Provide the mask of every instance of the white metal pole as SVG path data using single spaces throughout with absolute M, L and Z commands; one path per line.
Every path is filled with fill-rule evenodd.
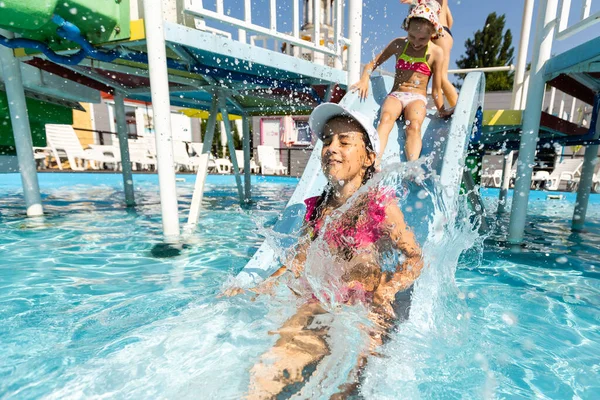
M 342 32 L 342 26 L 343 4 L 343 0 L 334 0 L 334 38 L 333 36 L 334 44 L 334 50 L 336 54 L 335 56 L 334 67 L 337 69 L 343 69 L 343 63 L 342 59 L 343 55 L 343 46 L 340 41 Z
M 292 18 L 293 18 L 292 24 L 293 36 L 298 39 L 300 36 L 299 4 L 299 0 L 293 0 L 293 14 Z M 293 57 L 299 57 L 300 52 L 300 48 L 296 45 L 294 45 L 293 50 Z M 292 44 L 288 42 L 287 46 L 292 46 Z
M 124 100 L 124 94 L 120 91 L 116 91 L 114 97 L 117 128 L 122 169 L 122 173 L 124 188 L 126 205 L 129 207 L 135 205 L 132 169 L 129 152 L 128 139 L 128 134 L 125 109 Z
M 21 178 L 26 209 L 26 213 L 28 217 L 35 217 L 43 215 L 43 210 L 33 150 L 30 126 L 20 66 L 20 62 L 14 57 L 13 50 L 0 45 L 0 61 L 3 70 L 5 90 L 6 90 L 18 162 Z M 11 37 L 12 33 L 6 31 L 0 30 L 0 32 L 6 36 Z
M 533 49 L 532 66 L 530 74 L 530 82 L 527 100 L 527 107 L 524 112 L 517 173 L 512 205 L 508 241 L 513 244 L 520 244 L 523 239 L 530 189 L 532 169 L 534 162 L 540 122 L 545 83 L 544 78 L 544 67 L 551 54 L 553 38 L 557 12 L 558 0 L 541 0 L 539 7 L 539 12 L 536 27 L 535 44 Z
M 598 161 L 598 156 L 599 145 L 590 145 L 586 147 L 582 169 L 575 206 L 572 223 L 572 230 L 577 231 L 582 231 L 584 227 L 593 178 L 595 166 Z
M 552 86 L 551 91 L 550 100 L 548 109 L 548 113 L 551 114 L 553 113 L 554 105 L 555 104 L 556 88 Z
M 145 27 L 148 56 L 149 75 L 151 87 L 151 94 L 156 141 L 158 170 L 163 230 L 164 236 L 171 239 L 177 239 L 180 233 L 174 164 L 170 111 L 170 102 L 167 63 L 161 0 L 144 0 Z
M 227 136 L 231 162 L 232 162 L 236 184 L 240 201 L 240 205 L 244 203 L 244 187 L 243 189 L 239 168 L 233 136 L 228 112 L 224 105 L 224 101 L 222 104 L 221 113 L 225 130 Z
M 574 120 L 574 116 L 576 109 L 576 102 L 577 100 L 574 96 L 572 99 L 571 109 L 569 117 L 569 122 L 573 122 Z
M 531 75 L 528 71 L 525 76 L 524 82 L 522 86 L 521 96 L 523 97 L 521 99 L 520 110 L 525 110 L 527 105 L 528 92 L 530 84 L 530 77 Z
M 349 37 L 350 45 L 348 59 L 348 86 L 358 81 L 360 78 L 361 73 L 360 68 L 361 64 L 362 32 L 362 24 L 363 2 L 362 0 L 349 0 L 349 10 L 348 14 L 349 22 Z
M 528 48 L 530 37 L 534 4 L 535 0 L 525 0 L 522 22 L 520 41 L 513 88 L 512 103 L 512 109 L 517 111 L 521 102 L 524 80 L 526 68 Z
M 203 141 L 203 145 L 200 162 L 196 177 L 194 190 L 190 207 L 188 219 L 185 229 L 186 232 L 191 232 L 197 223 L 203 197 L 204 187 L 208 170 L 208 166 L 209 158 L 213 142 L 217 119 L 218 111 L 218 95 L 213 94 L 212 104 Z
M 561 119 L 563 119 L 563 118 L 565 103 L 566 94 L 563 91 L 561 98 L 559 109 L 558 117 Z
M 244 186 L 245 190 L 244 201 L 249 203 L 251 199 L 251 182 L 250 159 L 251 144 L 250 141 L 250 131 L 249 127 L 250 121 L 250 117 L 244 113 L 242 123 L 243 142 L 244 160 Z

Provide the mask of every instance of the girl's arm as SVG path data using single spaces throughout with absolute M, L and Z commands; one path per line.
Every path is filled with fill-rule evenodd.
M 296 248 L 296 253 L 290 262 L 290 266 L 283 265 L 267 278 L 254 287 L 247 289 L 249 291 L 260 294 L 269 292 L 278 282 L 280 277 L 287 272 L 291 272 L 297 279 L 304 267 L 304 264 L 306 260 L 306 252 L 310 243 L 310 239 L 307 237 L 303 237 Z M 226 289 L 218 296 L 235 296 L 239 294 L 244 293 L 246 289 L 234 286 Z
M 419 276 L 423 266 L 421 249 L 417 242 L 413 233 L 406 224 L 403 214 L 395 202 L 391 202 L 386 208 L 386 223 L 390 229 L 390 238 L 398 250 L 402 251 L 405 257 L 404 263 L 398 266 L 391 277 L 384 275 L 380 284 L 375 293 L 375 300 L 392 315 L 391 306 L 394 300 L 396 293 L 410 287 Z
M 358 90 L 361 98 L 366 98 L 368 94 L 368 85 L 370 76 L 373 71 L 398 52 L 401 42 L 405 40 L 402 38 L 397 38 L 388 44 L 384 50 L 371 61 L 365 65 L 363 72 L 359 81 L 350 87 L 350 91 Z
M 432 69 L 433 74 L 432 87 L 432 97 L 435 105 L 439 113 L 443 116 L 446 112 L 444 104 L 444 99 L 441 86 L 442 86 L 443 64 L 442 62 L 444 55 L 443 51 L 437 46 L 433 47 L 431 52 L 433 56 Z
M 453 17 L 450 9 L 448 5 L 446 8 L 446 15 L 448 27 L 450 29 L 452 29 L 453 25 Z

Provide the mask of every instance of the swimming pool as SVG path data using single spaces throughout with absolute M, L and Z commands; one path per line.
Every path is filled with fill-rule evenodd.
M 168 259 L 152 258 L 150 251 L 161 239 L 157 176 L 135 175 L 136 199 L 140 205 L 131 210 L 125 209 L 119 174 L 39 174 L 46 215 L 44 220 L 24 219 L 19 175 L 0 175 L 0 345 L 0 397 L 25 399 L 98 397 L 125 398 L 205 398 L 234 399 L 242 397 L 248 385 L 248 370 L 274 339 L 267 332 L 279 327 L 290 305 L 261 299 L 251 302 L 243 298 L 215 299 L 224 280 L 241 269 L 258 247 L 294 189 L 295 178 L 254 178 L 252 209 L 239 208 L 233 177 L 209 177 L 197 233 L 180 256 Z M 455 278 L 456 287 L 444 293 L 446 301 L 433 329 L 426 333 L 410 320 L 382 350 L 382 356 L 370 359 L 362 390 L 366 398 L 600 398 L 600 195 L 592 195 L 587 220 L 588 233 L 574 234 L 569 231 L 574 195 L 566 194 L 563 200 L 546 200 L 546 193 L 534 192 L 531 199 L 526 251 L 516 255 L 504 249 L 499 239 L 507 217 L 492 222 L 499 228 L 487 240 L 477 239 L 474 247 L 461 256 Z M 194 177 L 183 176 L 177 187 L 182 211 L 190 206 Z M 485 202 L 492 208 L 498 191 L 485 190 Z

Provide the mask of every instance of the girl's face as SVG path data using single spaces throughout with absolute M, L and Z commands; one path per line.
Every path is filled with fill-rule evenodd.
M 424 22 L 413 20 L 409 22 L 408 32 L 408 40 L 411 45 L 415 50 L 419 50 L 423 48 L 427 45 L 431 38 L 433 32 L 431 28 L 427 22 L 423 21 Z
M 367 151 L 363 137 L 363 130 L 359 123 L 349 117 L 340 116 L 332 119 L 324 125 L 323 145 L 321 156 L 322 170 L 330 183 L 337 186 L 343 186 L 352 182 L 358 187 L 362 184 L 362 180 L 367 168 L 373 164 L 375 160 L 375 154 L 371 152 Z

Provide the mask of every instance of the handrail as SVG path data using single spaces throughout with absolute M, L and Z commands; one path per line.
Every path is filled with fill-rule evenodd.
M 512 65 L 505 66 L 491 67 L 472 68 L 460 69 L 448 70 L 448 74 L 465 74 L 473 72 L 483 72 L 490 73 L 495 72 L 514 71 L 516 66 Z
M 560 12 L 560 21 L 555 36 L 555 40 L 563 40 L 572 36 L 577 33 L 578 33 L 595 24 L 600 22 L 600 11 L 590 15 L 591 11 L 592 0 L 583 0 L 582 4 L 580 20 L 571 26 L 568 26 L 568 22 L 571 9 L 571 0 L 562 0 L 562 6 Z
M 240 33 L 249 31 L 319 53 L 341 59 L 344 47 L 341 43 L 349 43 L 348 39 L 341 36 L 342 31 L 341 25 L 343 9 L 340 5 L 341 1 L 337 0 L 332 10 L 327 10 L 334 24 L 334 41 L 333 46 L 321 45 L 320 23 L 313 23 L 314 28 L 311 42 L 301 38 L 298 17 L 297 0 L 293 0 L 294 4 L 293 13 L 294 17 L 292 34 L 277 31 L 277 23 L 276 0 L 270 0 L 270 9 L 269 29 L 251 22 L 251 1 L 247 0 L 243 1 L 244 11 L 244 19 L 239 19 L 223 13 L 222 0 L 217 1 L 217 7 L 215 11 L 204 8 L 202 0 L 185 0 L 184 7 L 185 12 L 201 18 L 209 19 L 228 24 L 240 29 Z M 320 0 L 309 0 L 311 20 L 320 19 L 317 15 L 321 13 Z M 245 40 L 245 33 L 240 35 L 240 40 Z

